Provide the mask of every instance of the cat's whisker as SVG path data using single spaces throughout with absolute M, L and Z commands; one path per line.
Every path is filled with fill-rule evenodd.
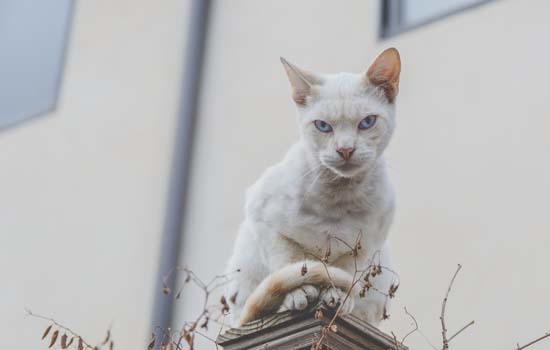
M 319 163 L 314 166 L 310 168 L 296 179 L 296 180 L 300 180 L 304 178 L 318 170 L 323 166 L 321 165 L 323 164 Z
M 308 195 L 313 188 L 314 186 L 321 176 L 323 172 L 321 171 L 320 171 L 309 186 L 305 192 L 295 213 L 296 217 L 298 215 Z

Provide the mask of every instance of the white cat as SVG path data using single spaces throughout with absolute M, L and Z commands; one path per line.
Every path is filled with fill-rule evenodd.
M 238 270 L 224 294 L 231 305 L 230 318 L 233 326 L 248 322 L 278 309 L 302 310 L 319 300 L 332 304 L 342 301 L 351 282 L 356 265 L 366 267 L 374 254 L 381 265 L 390 266 L 386 240 L 394 211 L 394 193 L 388 178 L 382 154 L 389 142 L 395 127 L 395 99 L 398 92 L 400 68 L 400 58 L 397 49 L 391 48 L 381 53 L 365 74 L 340 73 L 333 75 L 318 75 L 303 71 L 281 58 L 293 90 L 293 99 L 297 106 L 300 138 L 280 163 L 267 169 L 261 177 L 247 192 L 244 218 L 227 269 L 228 273 Z M 382 273 L 369 281 L 374 287 L 363 296 L 359 296 L 358 285 L 342 308 L 343 312 L 352 312 L 372 324 L 377 325 L 383 317 L 386 296 L 373 290 L 387 291 L 395 278 L 391 273 Z M 357 257 L 351 256 L 346 242 L 353 247 L 359 236 L 361 248 Z M 327 268 L 314 257 L 323 257 L 330 243 Z

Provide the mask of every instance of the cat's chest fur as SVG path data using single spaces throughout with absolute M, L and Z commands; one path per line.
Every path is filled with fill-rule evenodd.
M 301 245 L 306 252 L 322 256 L 330 243 L 333 258 L 336 258 L 350 250 L 341 240 L 353 246 L 356 240 L 363 235 L 376 229 L 378 218 L 375 208 L 369 207 L 369 195 L 361 188 L 349 188 L 345 185 L 341 188 L 334 187 L 314 194 L 305 194 L 305 198 L 297 204 L 295 202 L 292 212 L 296 215 L 286 215 L 285 229 L 282 234 Z M 368 240 L 367 235 L 362 241 Z
M 362 237 L 362 246 L 367 247 L 381 244 L 385 237 L 385 224 L 388 199 L 384 182 L 379 182 L 379 173 L 371 173 L 369 178 L 348 179 L 338 178 L 331 174 L 311 172 L 309 175 L 303 176 L 307 168 L 297 167 L 295 162 L 286 161 L 269 170 L 252 192 L 248 209 L 253 220 L 262 225 L 268 226 L 273 234 L 279 234 L 301 247 L 304 252 L 322 256 L 330 241 L 333 259 L 349 252 L 349 248 L 341 240 L 353 246 L 358 237 Z M 335 236 L 339 239 L 329 239 Z

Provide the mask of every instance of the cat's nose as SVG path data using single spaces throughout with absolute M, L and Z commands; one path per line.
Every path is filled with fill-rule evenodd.
M 343 159 L 347 161 L 348 160 L 350 159 L 355 150 L 355 148 L 338 148 L 336 151 Z

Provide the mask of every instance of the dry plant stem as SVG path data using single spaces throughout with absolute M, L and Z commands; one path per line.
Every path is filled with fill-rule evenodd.
M 317 342 L 315 346 L 315 350 L 319 350 L 322 349 L 323 341 L 326 337 L 328 333 L 328 331 L 334 323 L 336 319 L 340 313 L 343 306 L 348 299 L 354 287 L 359 281 L 357 277 L 358 270 L 357 267 L 357 260 L 355 255 L 354 259 L 355 265 L 355 269 L 352 280 L 352 284 L 348 289 L 343 301 L 341 302 L 329 323 L 326 327 L 324 327 L 320 337 Z M 327 265 L 325 260 L 321 260 L 321 261 L 327 270 L 328 271 Z M 346 246 L 350 247 L 347 243 Z M 357 243 L 356 246 L 357 248 Z M 330 275 L 329 278 L 330 280 Z
M 443 345 L 442 349 L 444 350 L 448 350 L 449 348 L 449 341 L 447 337 L 447 330 L 445 322 L 445 313 L 446 305 L 448 298 L 450 292 L 455 279 L 458 273 L 462 267 L 459 263 L 455 272 L 449 285 L 445 296 L 442 303 L 441 313 L 440 318 L 442 330 L 442 339 Z
M 454 338 L 469 327 L 473 325 L 475 322 L 473 319 L 471 322 L 467 324 L 454 334 L 450 337 L 449 336 L 448 342 L 450 343 L 452 340 Z
M 407 337 L 412 334 L 416 332 L 419 328 L 418 323 L 414 316 L 408 312 L 407 308 L 405 307 L 404 306 L 404 310 L 407 315 L 411 318 L 414 323 L 414 328 L 405 335 L 401 340 L 401 345 L 403 345 Z
M 27 309 L 25 310 L 28 316 L 35 317 L 41 319 L 46 320 L 50 322 L 59 328 L 69 333 L 74 337 L 82 339 L 82 341 L 86 348 L 89 348 L 94 349 L 95 347 L 86 342 L 80 335 L 68 327 L 56 321 L 55 319 L 33 313 L 31 310 Z
M 547 338 L 550 337 L 550 333 L 546 333 L 546 334 L 526 344 L 522 346 L 519 346 L 519 343 L 516 350 L 521 350 L 526 349 L 526 348 Z
M 374 266 L 374 261 L 377 255 L 379 256 L 379 251 L 375 252 L 369 262 L 369 265 L 363 270 L 359 270 L 357 263 L 358 252 L 361 248 L 360 241 L 362 236 L 362 232 L 359 232 L 353 247 L 349 244 L 337 237 L 330 237 L 341 242 L 349 248 L 350 248 L 350 253 L 354 258 L 354 272 L 352 278 L 352 283 L 348 289 L 343 300 L 340 303 L 328 325 L 324 327 L 320 337 L 314 347 L 315 350 L 322 350 L 323 342 L 326 338 L 329 331 L 336 321 L 337 317 L 340 315 L 342 308 L 351 296 L 351 293 L 355 287 L 361 280 L 364 275 L 370 273 L 370 269 Z M 327 271 L 328 275 L 327 259 L 319 259 Z M 379 292 L 387 297 L 389 295 L 374 288 L 372 290 Z M 381 269 L 383 268 L 395 274 L 392 269 L 388 269 L 378 265 Z M 331 284 L 333 284 L 331 280 Z M 330 281 L 330 274 L 329 279 Z
M 177 350 L 183 350 L 182 342 L 185 340 L 188 344 L 190 349 L 194 349 L 194 343 L 196 334 L 214 342 L 217 350 L 218 346 L 215 341 L 215 340 L 198 331 L 199 328 L 208 326 L 209 321 L 211 321 L 210 317 L 215 307 L 209 304 L 211 293 L 231 280 L 229 276 L 238 271 L 229 274 L 214 276 L 209 282 L 205 283 L 191 270 L 186 267 L 176 267 L 170 271 L 168 275 L 164 279 L 164 287 L 167 288 L 167 281 L 173 272 L 184 272 L 186 276 L 185 282 L 191 281 L 202 290 L 204 294 L 203 299 L 203 305 L 202 312 L 190 323 L 186 322 L 182 327 L 177 341 L 171 341 Z M 220 317 L 218 317 L 212 319 L 213 322 Z M 222 314 L 224 314 L 224 309 L 222 309 Z
M 416 319 L 413 315 L 409 313 L 406 307 L 404 307 L 404 310 L 407 315 L 413 320 L 414 324 L 414 328 L 405 335 L 401 340 L 402 341 L 398 341 L 397 337 L 393 331 L 390 332 L 393 338 L 394 343 L 395 347 L 395 350 L 399 350 L 404 344 L 405 341 L 408 336 L 418 331 L 419 327 Z
M 393 331 L 390 332 L 392 336 L 394 342 L 395 350 L 398 350 L 399 348 L 399 342 L 397 338 L 397 337 Z

